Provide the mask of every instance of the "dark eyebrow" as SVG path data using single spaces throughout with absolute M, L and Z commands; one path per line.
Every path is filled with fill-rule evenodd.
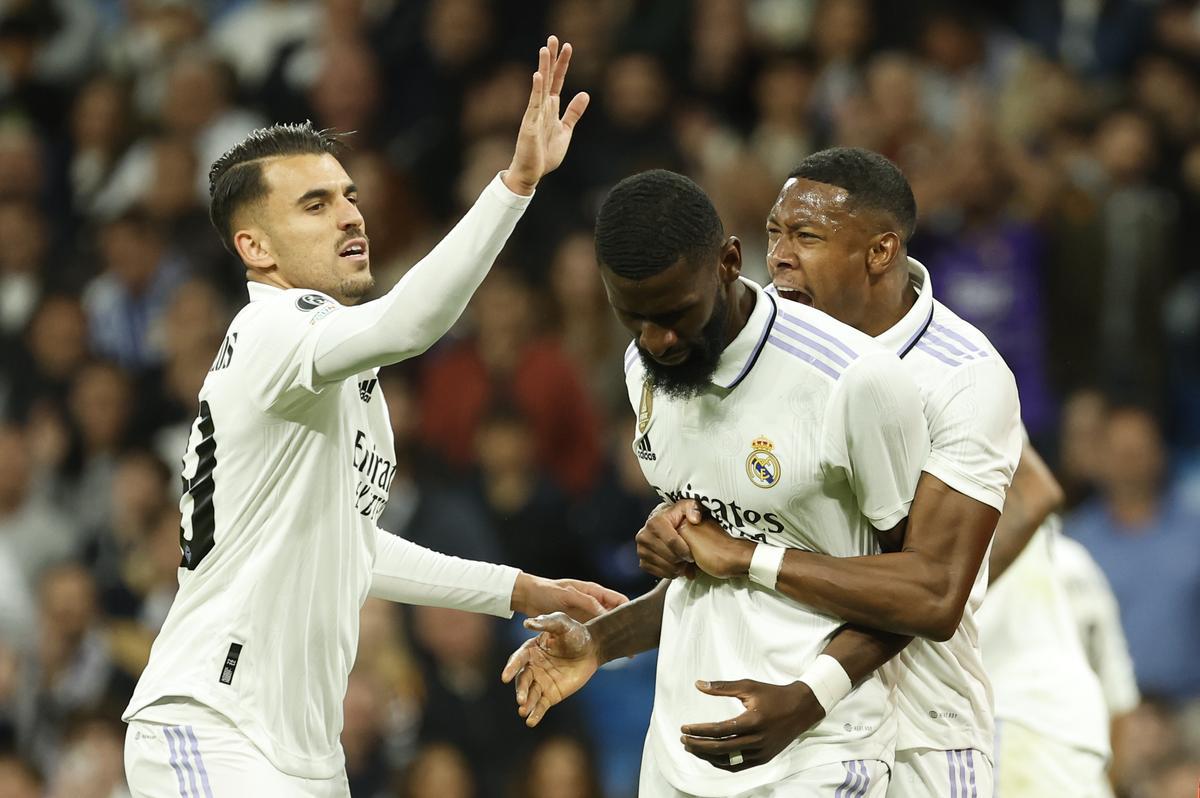
M 332 193 L 328 188 L 316 188 L 307 192 L 295 201 L 297 205 L 302 205 L 317 199 L 328 199 Z M 350 183 L 344 189 L 344 194 L 353 194 L 358 192 L 356 184 Z

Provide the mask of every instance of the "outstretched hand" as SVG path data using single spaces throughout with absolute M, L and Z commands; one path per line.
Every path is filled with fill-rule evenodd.
M 536 726 L 550 708 L 579 690 L 591 677 L 600 666 L 595 644 L 586 626 L 560 612 L 550 615 L 527 619 L 524 625 L 528 629 L 539 632 L 538 636 L 527 640 L 509 659 L 501 675 L 502 681 L 506 684 L 516 680 L 516 698 L 519 714 L 530 728 Z
M 517 577 L 513 590 L 511 606 L 514 611 L 530 616 L 536 616 L 562 612 L 579 621 L 584 622 L 628 602 L 628 598 L 622 594 L 592 582 L 570 579 L 551 580 L 522 572 Z
M 503 179 L 507 187 L 515 193 L 527 196 L 532 194 L 540 179 L 560 165 L 569 146 L 575 126 L 587 108 L 590 98 L 585 91 L 573 97 L 560 117 L 561 94 L 572 53 L 572 46 L 565 42 L 560 49 L 557 37 L 549 36 L 546 45 L 540 49 L 538 71 L 533 75 L 530 99 L 522 121 L 512 162 Z

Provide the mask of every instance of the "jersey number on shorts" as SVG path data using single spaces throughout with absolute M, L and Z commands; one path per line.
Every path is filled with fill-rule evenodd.
M 198 428 L 202 436 L 195 448 L 196 460 L 196 470 L 192 477 L 183 476 L 183 489 L 192 498 L 192 509 L 189 518 L 183 518 L 180 530 L 180 545 L 182 552 L 181 567 L 194 571 L 214 545 L 215 517 L 213 500 L 215 484 L 213 475 L 216 464 L 216 453 L 217 447 L 214 435 L 214 426 L 210 408 L 207 402 L 201 401 Z M 189 526 L 191 534 L 187 534 Z

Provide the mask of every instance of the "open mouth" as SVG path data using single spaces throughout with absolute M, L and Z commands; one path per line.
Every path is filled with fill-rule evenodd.
M 357 238 L 349 241 L 345 244 L 339 253 L 339 256 L 350 260 L 365 261 L 367 258 L 367 243 L 365 239 L 361 238 Z
M 808 293 L 798 289 L 780 287 L 776 286 L 777 293 L 781 298 L 809 306 L 813 306 L 813 302 L 812 298 Z

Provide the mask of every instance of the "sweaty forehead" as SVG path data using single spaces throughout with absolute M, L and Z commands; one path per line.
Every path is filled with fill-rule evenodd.
M 831 219 L 849 217 L 854 213 L 849 192 L 844 188 L 803 178 L 790 178 L 784 185 L 771 212 L 778 216 L 808 216 L 827 217 Z

